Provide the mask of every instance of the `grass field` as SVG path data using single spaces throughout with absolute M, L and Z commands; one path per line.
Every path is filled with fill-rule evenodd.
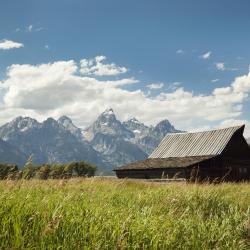
M 122 180 L 103 180 L 92 178 L 88 179 L 54 180 L 40 181 L 36 180 L 24 181 L 0 181 L 0 249 L 250 249 L 250 184 L 197 185 L 180 183 L 160 184 L 137 182 Z

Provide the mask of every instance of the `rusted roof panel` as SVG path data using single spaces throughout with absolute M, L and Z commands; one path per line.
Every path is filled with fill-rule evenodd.
M 217 155 L 221 154 L 232 137 L 238 130 L 244 131 L 244 126 L 237 126 L 233 127 L 215 130 L 209 131 L 190 133 L 167 134 L 158 146 L 152 153 L 148 158 L 160 158 L 177 157 L 198 156 L 202 156 Z

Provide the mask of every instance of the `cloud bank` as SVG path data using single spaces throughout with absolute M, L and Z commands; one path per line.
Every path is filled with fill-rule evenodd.
M 216 88 L 209 94 L 195 94 L 186 90 L 182 87 L 178 87 L 170 92 L 163 91 L 159 94 L 155 96 L 146 95 L 139 85 L 137 90 L 130 91 L 123 87 L 133 84 L 135 90 L 139 81 L 133 77 L 127 78 L 104 80 L 97 79 L 94 75 L 115 75 L 123 73 L 122 67 L 113 64 L 101 72 L 98 63 L 102 63 L 105 58 L 96 57 L 93 61 L 82 59 L 80 65 L 76 62 L 72 60 L 66 61 L 59 61 L 46 64 L 36 65 L 24 64 L 26 65 L 13 64 L 7 70 L 7 78 L 0 83 L 0 91 L 4 97 L 0 103 L 0 125 L 19 115 L 25 115 L 34 117 L 40 120 L 51 116 L 56 118 L 62 115 L 68 115 L 75 121 L 78 126 L 85 127 L 91 122 L 107 107 L 112 107 L 115 111 L 120 119 L 124 120 L 132 116 L 136 117 L 147 124 L 155 124 L 161 120 L 166 118 L 173 122 L 176 127 L 184 129 L 200 126 L 204 126 L 215 122 L 219 124 L 226 120 L 239 120 L 238 118 L 241 114 L 244 103 L 247 99 L 250 92 L 250 71 L 248 74 L 235 78 L 233 82 L 226 87 Z

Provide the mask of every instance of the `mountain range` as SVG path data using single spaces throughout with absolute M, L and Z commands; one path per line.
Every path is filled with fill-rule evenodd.
M 15 163 L 22 167 L 26 160 L 31 154 L 34 163 L 40 164 L 46 162 L 51 163 L 76 161 L 85 160 L 97 165 L 100 173 L 108 174 L 112 173 L 113 167 L 139 160 L 145 159 L 159 143 L 167 133 L 176 133 L 181 131 L 176 129 L 168 120 L 163 120 L 155 126 L 147 126 L 135 118 L 122 122 L 118 120 L 112 109 L 108 109 L 101 113 L 98 117 L 91 125 L 84 129 L 78 128 L 68 116 L 62 116 L 57 120 L 49 118 L 41 123 L 34 119 L 29 117 L 18 117 L 0 127 L 0 162 L 6 162 Z

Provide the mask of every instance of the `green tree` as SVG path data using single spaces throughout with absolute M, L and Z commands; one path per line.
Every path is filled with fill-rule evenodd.
M 40 179 L 45 179 L 43 180 L 47 179 L 51 170 L 51 168 L 48 164 L 44 164 L 37 168 L 36 175 L 35 173 L 35 178 Z
M 58 179 L 62 178 L 63 174 L 63 171 L 64 169 L 62 164 L 54 164 L 52 165 L 51 166 L 51 167 L 48 177 L 52 179 Z
M 87 162 L 83 161 L 81 161 L 76 163 L 75 164 L 75 170 L 78 176 L 85 176 L 87 177 L 94 176 L 96 171 L 96 166 Z
M 63 178 L 72 178 L 70 177 L 75 176 L 75 164 L 74 162 L 70 162 L 72 163 L 65 164 L 63 168 Z
M 16 172 L 18 172 L 18 168 L 17 165 L 4 164 L 0 164 L 0 179 L 7 179 L 8 176 L 15 173 Z
M 26 179 L 30 179 L 35 177 L 38 170 L 39 170 L 39 166 L 34 166 L 36 165 L 28 164 L 30 165 L 25 165 L 25 166 L 22 172 L 22 178 Z

